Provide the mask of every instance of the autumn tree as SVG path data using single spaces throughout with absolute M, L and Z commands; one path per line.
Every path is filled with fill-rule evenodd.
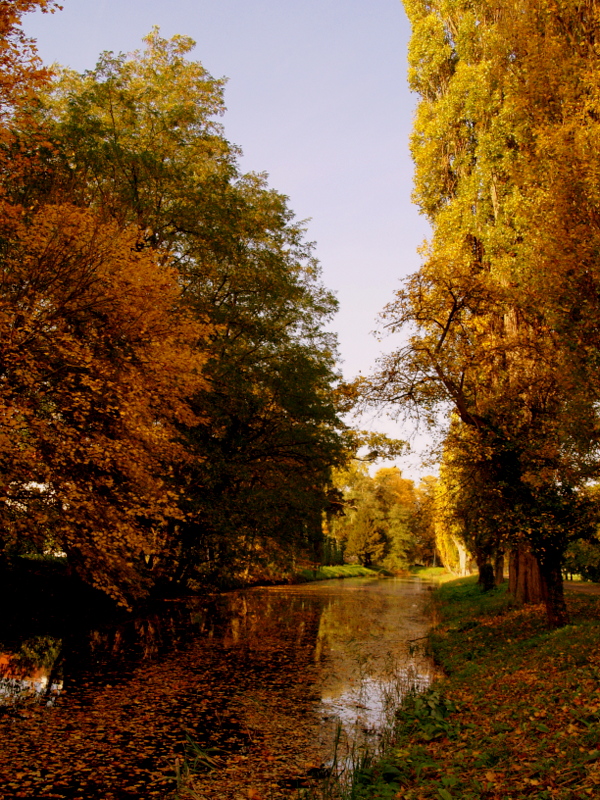
M 95 69 L 82 75 L 64 70 L 46 97 L 41 117 L 53 144 L 53 191 L 68 192 L 72 199 L 120 226 L 135 225 L 139 232 L 138 248 L 176 266 L 187 308 L 197 321 L 211 325 L 211 336 L 198 344 L 206 359 L 207 388 L 196 392 L 192 406 L 199 424 L 180 425 L 180 438 L 189 456 L 174 473 L 174 482 L 185 496 L 185 520 L 172 523 L 179 543 L 170 553 L 171 577 L 183 581 L 229 568 L 234 573 L 247 569 L 255 559 L 268 561 L 290 542 L 308 546 L 321 536 L 321 515 L 326 506 L 330 466 L 346 457 L 332 390 L 336 382 L 334 337 L 322 327 L 336 309 L 336 299 L 321 286 L 318 267 L 284 196 L 267 188 L 264 176 L 240 174 L 236 148 L 228 143 L 214 117 L 223 111 L 223 81 L 213 79 L 199 63 L 186 58 L 195 43 L 181 35 L 167 42 L 155 30 L 145 40 L 145 50 L 126 56 L 104 53 Z
M 73 207 L 48 205 L 15 224 L 5 219 L 1 231 L 3 250 L 0 278 L 2 388 L 0 392 L 4 424 L 1 452 L 3 481 L 4 537 L 26 537 L 43 550 L 50 530 L 52 544 L 67 552 L 71 564 L 92 583 L 126 604 L 144 594 L 144 565 L 164 544 L 166 518 L 179 515 L 176 493 L 169 489 L 168 473 L 186 454 L 176 442 L 177 425 L 195 419 L 187 400 L 203 382 L 196 342 L 205 333 L 179 306 L 180 293 L 175 272 L 157 264 L 152 254 L 136 251 L 136 231 L 121 232 L 113 225 L 99 222 L 93 213 Z
M 401 471 L 396 467 L 380 468 L 373 477 L 375 498 L 386 517 L 387 523 L 386 535 L 388 544 L 388 550 L 382 564 L 389 570 L 396 571 L 405 569 L 409 566 L 414 542 L 415 491 L 413 482 L 402 477 Z
M 435 536 L 435 490 L 438 479 L 433 476 L 426 476 L 419 483 L 415 488 L 414 512 L 412 518 L 412 528 L 414 539 L 411 552 L 411 559 L 412 563 L 428 566 L 436 566 L 437 554 Z
M 452 3 L 409 0 L 405 3 L 413 28 L 410 56 L 410 82 L 421 97 L 412 140 L 415 163 L 415 198 L 432 224 L 433 234 L 420 271 L 409 279 L 384 314 L 390 330 L 413 332 L 406 344 L 381 362 L 379 374 L 365 391 L 374 398 L 386 400 L 435 423 L 441 411 L 456 414 L 469 445 L 461 470 L 474 476 L 474 484 L 488 487 L 485 514 L 503 520 L 509 542 L 521 560 L 531 553 L 539 572 L 540 599 L 545 599 L 550 623 L 558 626 L 567 620 L 559 564 L 570 537 L 589 529 L 591 508 L 582 489 L 598 468 L 598 445 L 595 415 L 594 335 L 583 330 L 599 314 L 593 291 L 597 229 L 594 212 L 597 187 L 589 178 L 596 173 L 595 123 L 598 72 L 593 67 L 598 28 L 598 13 L 590 2 L 567 7 L 555 0 Z M 579 309 L 585 296 L 585 314 Z
M 377 564 L 393 571 L 408 569 L 414 538 L 412 529 L 415 501 L 413 482 L 402 478 L 399 468 L 381 468 L 371 478 L 364 463 L 356 463 L 335 475 L 335 483 L 343 493 L 343 512 L 335 517 L 331 525 L 332 534 L 344 544 L 346 556 L 356 558 L 360 564 L 367 567 Z
M 5 125 L 17 108 L 22 106 L 35 95 L 37 90 L 48 80 L 50 73 L 41 63 L 33 40 L 25 36 L 22 26 L 22 18 L 24 14 L 37 10 L 47 13 L 52 13 L 59 7 L 55 0 L 5 0 L 0 8 L 0 40 L 2 44 L 0 51 L 0 121 Z M 9 133 L 5 128 L 3 135 Z
M 1 126 L 0 147 L 0 402 L 2 422 L 0 429 L 0 545 L 3 554 L 26 547 L 64 549 L 79 574 L 126 606 L 146 594 L 150 585 L 147 566 L 168 541 L 167 519 L 183 517 L 169 476 L 187 455 L 178 440 L 180 425 L 196 423 L 188 399 L 205 385 L 201 370 L 205 359 L 198 345 L 208 331 L 182 304 L 179 277 L 166 256 L 139 247 L 141 233 L 136 225 L 118 223 L 81 204 L 76 206 L 58 184 L 53 187 L 55 153 L 35 111 L 50 75 L 36 61 L 34 45 L 21 34 L 20 14 L 34 8 L 51 9 L 51 3 L 9 2 L 0 7 L 0 31 L 3 43 L 0 59 Z
M 436 526 L 440 552 L 456 552 L 462 562 L 460 570 L 463 574 L 468 560 L 473 560 L 479 572 L 479 583 L 486 592 L 504 580 L 505 551 L 513 533 L 513 510 L 506 507 L 502 492 L 485 458 L 479 451 L 479 440 L 468 426 L 461 425 L 454 417 L 445 440 L 436 495 Z M 448 538 L 453 542 L 450 548 Z

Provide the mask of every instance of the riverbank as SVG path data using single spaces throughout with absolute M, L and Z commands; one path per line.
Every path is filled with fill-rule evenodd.
M 519 800 L 534 797 L 538 800 L 570 800 L 600 796 L 600 596 L 583 593 L 567 593 L 572 624 L 559 630 L 548 631 L 542 607 L 517 607 L 504 587 L 482 595 L 474 577 L 452 581 L 437 588 L 433 594 L 437 625 L 430 638 L 432 654 L 447 676 L 423 695 L 407 700 L 399 714 L 399 725 L 386 759 L 358 774 L 353 798 L 396 798 L 404 800 Z
M 338 578 L 375 577 L 379 576 L 388 577 L 392 576 L 392 573 L 380 567 L 374 568 L 370 568 L 355 564 L 343 564 L 345 565 L 321 566 L 315 569 L 304 569 L 292 576 L 290 583 L 300 583 L 333 579 Z
M 20 557 L 0 566 L 0 598 L 6 607 L 12 608 L 10 618 L 3 621 L 0 629 L 14 628 L 16 632 L 25 628 L 34 632 L 37 627 L 44 628 L 50 623 L 66 621 L 76 626 L 80 617 L 85 625 L 92 621 L 111 620 L 130 617 L 130 612 L 117 606 L 109 597 L 85 583 L 75 575 L 69 572 L 66 558 L 47 557 Z M 134 610 L 135 614 L 144 613 L 164 600 L 181 599 L 255 587 L 295 584 L 339 578 L 390 576 L 389 572 L 380 568 L 368 568 L 355 564 L 347 565 L 321 566 L 313 569 L 308 566 L 293 573 L 260 576 L 248 581 L 225 580 L 206 585 L 203 590 L 194 594 L 185 589 L 175 590 L 166 596 L 158 594 L 142 602 Z

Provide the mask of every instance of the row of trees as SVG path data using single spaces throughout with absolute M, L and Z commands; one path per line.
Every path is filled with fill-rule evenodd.
M 411 145 L 416 168 L 414 198 L 432 225 L 432 239 L 423 249 L 423 266 L 407 280 L 383 315 L 388 331 L 402 333 L 404 345 L 380 361 L 377 374 L 361 388 L 368 401 L 389 403 L 399 411 L 437 425 L 445 418 L 441 481 L 447 500 L 447 512 L 474 545 L 480 567 L 511 551 L 512 587 L 523 596 L 546 600 L 550 623 L 559 626 L 567 620 L 560 570 L 562 557 L 570 541 L 593 535 L 598 506 L 588 488 L 599 476 L 598 378 L 600 298 L 600 73 L 597 68 L 600 21 L 597 4 L 590 0 L 404 0 L 414 30 L 410 47 L 410 83 L 420 97 Z
M 261 560 L 271 560 L 319 539 L 332 466 L 343 464 L 350 446 L 336 408 L 335 338 L 323 330 L 336 308 L 335 298 L 321 286 L 318 267 L 284 196 L 268 188 L 264 176 L 239 173 L 237 148 L 228 142 L 215 118 L 223 111 L 223 84 L 188 56 L 195 43 L 180 35 L 167 42 L 156 29 L 145 39 L 144 50 L 128 55 L 103 54 L 95 69 L 83 74 L 42 68 L 20 28 L 20 15 L 35 8 L 51 10 L 52 0 L 11 0 L 0 6 L 0 374 L 0 554 L 60 548 L 79 574 L 123 604 L 131 604 L 167 582 L 194 586 L 216 572 L 239 575 Z

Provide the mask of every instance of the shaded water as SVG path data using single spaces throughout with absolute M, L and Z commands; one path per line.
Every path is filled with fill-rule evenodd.
M 83 632 L 32 636 L 0 652 L 0 798 L 57 798 L 66 799 L 168 798 L 176 790 L 176 774 L 194 766 L 193 797 L 223 799 L 296 797 L 296 791 L 326 768 L 340 720 L 347 746 L 375 737 L 400 687 L 425 686 L 429 679 L 429 665 L 410 643 L 425 635 L 428 623 L 423 609 L 427 586 L 416 579 L 351 579 L 293 586 L 262 588 L 166 604 L 156 613 Z

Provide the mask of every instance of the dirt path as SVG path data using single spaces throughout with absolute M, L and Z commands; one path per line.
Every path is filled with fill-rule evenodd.
M 600 595 L 600 583 L 596 583 L 577 581 L 564 581 L 564 588 L 567 593 L 575 592 L 576 593 L 583 593 L 593 595 Z

